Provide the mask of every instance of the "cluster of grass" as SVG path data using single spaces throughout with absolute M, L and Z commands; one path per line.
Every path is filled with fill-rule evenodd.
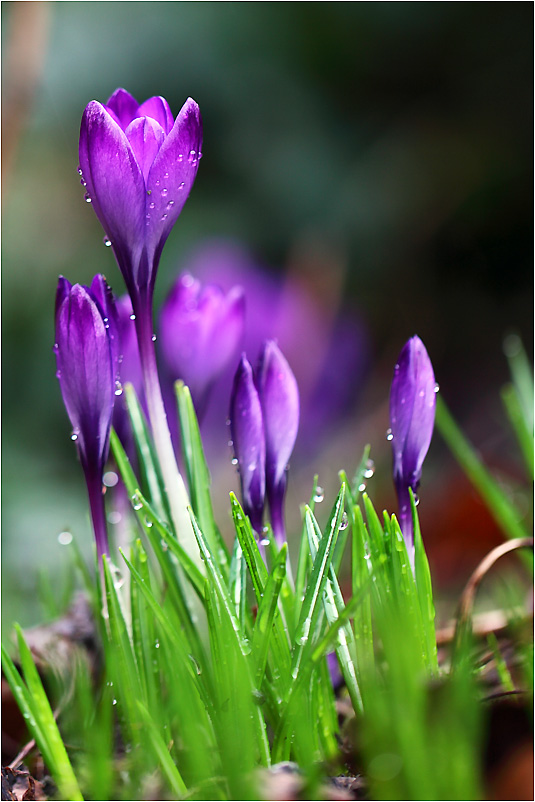
M 102 650 L 101 665 L 95 673 L 82 658 L 73 666 L 68 688 L 60 682 L 56 688 L 57 722 L 21 630 L 17 629 L 20 671 L 3 649 L 4 672 L 62 799 L 257 799 L 262 797 L 262 769 L 288 759 L 298 764 L 305 798 L 318 798 L 325 778 L 346 771 L 339 743 L 351 735 L 358 768 L 366 778 L 372 799 L 477 799 L 483 797 L 482 772 L 483 710 L 469 628 L 465 627 L 452 660 L 438 667 L 432 585 L 414 498 L 415 563 L 413 572 L 395 515 L 378 515 L 364 489 L 369 453 L 367 448 L 353 479 L 340 472 L 340 489 L 325 521 L 319 513 L 317 480 L 313 482 L 309 504 L 304 507 L 298 563 L 292 572 L 285 543 L 279 550 L 268 528 L 260 545 L 235 495 L 229 496 L 236 537 L 230 550 L 221 538 L 212 510 L 209 474 L 189 390 L 177 383 L 184 467 L 191 501 L 190 513 L 201 561 L 185 552 L 171 529 L 160 472 L 142 410 L 131 388 L 127 388 L 127 400 L 137 448 L 139 477 L 135 473 L 116 434 L 112 433 L 112 452 L 137 521 L 139 535 L 127 553 L 119 552 L 115 564 L 104 559 L 95 581 L 80 558 L 76 558 L 97 622 Z M 518 514 L 478 461 L 441 404 L 437 421 L 476 484 L 482 480 L 495 514 L 510 536 L 519 535 Z M 354 714 L 341 723 L 326 655 L 335 652 Z M 527 456 L 526 426 L 517 383 L 505 399 Z M 339 580 L 341 566 L 351 565 L 351 597 L 344 601 Z

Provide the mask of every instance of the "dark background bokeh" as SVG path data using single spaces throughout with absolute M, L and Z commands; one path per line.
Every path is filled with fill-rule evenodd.
M 430 353 L 443 396 L 490 464 L 501 474 L 521 483 L 522 471 L 500 403 L 499 388 L 509 376 L 501 344 L 506 333 L 517 332 L 532 353 L 533 134 L 533 7 L 531 3 L 358 3 L 4 2 L 2 6 L 3 96 L 3 521 L 4 621 L 32 622 L 37 614 L 36 571 L 48 565 L 58 583 L 70 572 L 70 559 L 56 539 L 65 528 L 90 545 L 82 474 L 76 461 L 57 384 L 53 354 L 53 301 L 58 273 L 87 284 L 95 272 L 104 271 L 117 293 L 123 287 L 111 253 L 102 246 L 103 231 L 83 197 L 76 172 L 79 119 L 89 99 L 105 100 L 117 86 L 124 86 L 141 101 L 152 94 L 164 94 L 176 114 L 189 94 L 200 103 L 204 121 L 204 156 L 194 190 L 164 252 L 157 287 L 158 305 L 189 250 L 206 237 L 233 237 L 279 274 L 296 265 L 318 298 L 328 294 L 329 282 L 368 329 L 372 365 L 352 418 L 340 425 L 323 454 L 293 476 L 293 521 L 316 469 L 326 487 L 334 487 L 338 467 L 353 471 L 365 443 L 371 442 L 378 470 L 369 491 L 377 502 L 396 509 L 389 473 L 387 396 L 393 364 L 405 340 L 417 331 Z M 420 511 L 438 585 L 458 589 L 487 547 L 501 538 L 436 434 L 426 466 Z M 223 504 L 228 482 L 218 496 Z

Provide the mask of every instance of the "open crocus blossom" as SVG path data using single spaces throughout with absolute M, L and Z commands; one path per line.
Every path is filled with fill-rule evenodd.
M 245 513 L 249 516 L 253 529 L 259 534 L 262 528 L 262 521 L 265 498 L 265 466 L 266 454 L 263 419 L 259 395 L 254 380 L 252 368 L 244 353 L 235 375 L 231 397 L 230 420 L 232 438 L 235 456 L 238 466 L 242 491 L 242 500 Z
M 429 448 L 434 427 L 437 385 L 435 379 L 432 365 L 424 345 L 418 336 L 413 336 L 404 346 L 395 367 L 390 396 L 390 431 L 389 436 L 393 450 L 393 472 L 399 507 L 399 518 L 411 563 L 414 563 L 414 537 L 409 488 L 416 494 L 421 477 L 423 462 Z
M 274 341 L 266 341 L 261 357 L 257 374 L 257 384 L 263 415 L 266 446 L 266 488 L 270 511 L 270 520 L 276 540 L 281 544 L 285 539 L 285 531 L 283 507 L 287 481 L 287 471 L 288 463 L 295 444 L 299 422 L 299 394 L 296 379 L 287 361 Z
M 119 348 L 115 323 L 116 319 L 112 295 L 103 276 L 96 275 L 90 288 L 78 284 L 72 285 L 61 276 L 57 286 L 55 322 L 57 373 L 65 406 L 73 428 L 72 438 L 76 442 L 87 485 L 98 555 L 108 554 L 108 546 L 102 487 L 102 473 L 108 456 L 110 427 L 117 387 Z
M 234 287 L 227 293 L 214 284 L 203 285 L 186 272 L 178 277 L 160 313 L 160 340 L 166 366 L 173 380 L 180 379 L 189 387 L 198 417 L 202 418 L 208 399 L 210 389 L 226 368 L 238 349 L 244 331 L 245 305 L 244 295 L 241 287 Z
M 92 204 L 110 242 L 125 280 L 136 314 L 140 312 L 137 305 L 151 302 L 157 268 L 163 246 L 184 205 L 195 179 L 201 155 L 202 127 L 199 107 L 190 97 L 174 120 L 166 99 L 153 96 L 140 105 L 127 91 L 119 87 L 104 105 L 97 101 L 90 101 L 83 114 L 80 133 L 79 152 L 81 182 L 86 187 L 86 200 Z
M 258 369 L 255 376 L 244 354 L 235 377 L 231 400 L 230 421 L 235 457 L 239 467 L 244 507 L 256 532 L 260 533 L 266 490 L 269 503 L 272 528 L 277 541 L 280 545 L 285 539 L 284 513 L 283 509 L 288 461 L 294 446 L 299 422 L 299 395 L 296 381 L 289 365 L 274 341 L 267 341 L 264 346 Z

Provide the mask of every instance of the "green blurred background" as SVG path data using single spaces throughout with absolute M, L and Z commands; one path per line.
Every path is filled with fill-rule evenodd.
M 48 565 L 55 587 L 72 573 L 69 551 L 58 544 L 58 533 L 69 529 L 88 550 L 91 542 L 83 482 L 57 384 L 53 354 L 53 302 L 58 273 L 87 284 L 95 272 L 104 271 L 117 293 L 123 286 L 111 253 L 102 246 L 102 229 L 84 198 L 76 173 L 79 120 L 88 100 L 105 100 L 117 86 L 124 86 L 141 101 L 154 94 L 166 96 L 175 115 L 189 94 L 200 103 L 204 122 L 204 156 L 194 190 L 164 250 L 156 292 L 158 306 L 189 249 L 209 236 L 237 238 L 276 273 L 298 269 L 319 303 L 334 286 L 331 308 L 343 297 L 368 328 L 372 365 L 353 417 L 341 422 L 328 447 L 292 477 L 288 516 L 294 525 L 316 469 L 327 488 L 334 487 L 338 467 L 353 471 L 365 443 L 370 441 L 378 470 L 369 491 L 376 502 L 395 509 L 385 431 L 388 425 L 387 399 L 393 364 L 406 338 L 417 332 L 427 345 L 445 399 L 490 464 L 506 477 L 519 503 L 527 503 L 516 486 L 524 477 L 500 403 L 499 388 L 509 376 L 501 345 L 506 334 L 516 332 L 532 352 L 533 136 L 533 7 L 530 2 L 464 3 L 4 2 L 2 6 L 3 194 L 2 267 L 3 311 L 3 621 L 27 624 L 39 618 L 35 576 Z M 437 584 L 457 590 L 484 551 L 501 538 L 436 434 L 425 469 L 420 511 Z M 215 476 L 220 518 L 226 518 L 225 495 L 238 481 L 222 469 L 223 480 Z

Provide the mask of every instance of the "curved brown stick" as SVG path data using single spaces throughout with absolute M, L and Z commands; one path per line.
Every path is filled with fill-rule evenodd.
M 503 556 L 513 551 L 523 548 L 533 548 L 534 544 L 534 538 L 516 538 L 500 545 L 491 550 L 480 563 L 472 574 L 466 585 L 461 597 L 454 639 L 454 648 L 456 651 L 460 643 L 462 633 L 464 632 L 472 613 L 476 591 L 483 578 L 497 561 Z

